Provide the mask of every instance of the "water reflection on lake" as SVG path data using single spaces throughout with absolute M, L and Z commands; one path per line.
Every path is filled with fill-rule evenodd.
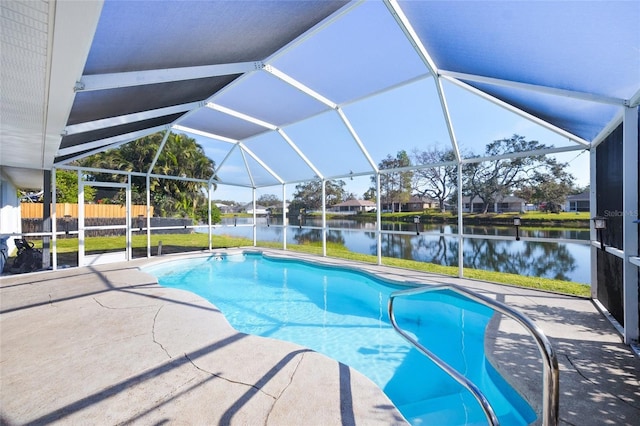
M 589 241 L 589 230 L 519 230 L 522 237 L 558 238 L 573 240 L 577 242 L 547 242 L 486 239 L 481 236 L 495 236 L 514 237 L 514 229 L 509 227 L 465 226 L 464 233 L 478 238 L 464 238 L 464 266 L 470 268 L 513 273 L 530 276 L 538 276 L 578 282 L 586 284 L 590 282 L 590 246 L 579 241 Z M 411 223 L 393 223 L 383 222 L 382 230 L 412 232 L 412 234 L 382 234 L 382 256 L 407 259 L 450 266 L 458 266 L 458 237 L 452 234 L 457 233 L 457 226 L 444 224 L 419 224 L 420 235 L 415 234 L 415 225 Z M 340 219 L 327 220 L 327 226 L 335 229 L 327 231 L 327 241 L 339 243 L 354 252 L 376 255 L 375 223 Z M 234 218 L 224 218 L 222 223 L 228 227 L 215 229 L 214 234 L 253 238 L 253 227 L 244 225 L 253 223 L 251 218 L 235 218 L 238 227 L 234 227 Z M 322 240 L 321 229 L 306 229 L 291 221 L 287 231 L 287 242 L 293 244 Z M 282 242 L 283 230 L 281 226 L 267 226 L 266 217 L 257 218 L 257 241 Z M 305 219 L 304 226 L 321 226 L 321 219 Z M 281 218 L 270 218 L 270 224 L 278 225 L 282 223 Z

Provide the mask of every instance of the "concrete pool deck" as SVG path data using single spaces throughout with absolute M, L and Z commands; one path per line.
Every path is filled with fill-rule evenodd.
M 382 425 L 403 424 L 405 420 L 379 388 L 358 372 L 328 358 L 294 344 L 237 333 L 214 306 L 193 293 L 160 287 L 153 277 L 139 271 L 139 267 L 162 260 L 179 259 L 181 255 L 0 278 L 0 424 L 159 424 Z M 385 277 L 400 281 L 459 284 L 499 300 L 525 313 L 545 332 L 557 352 L 560 369 L 560 425 L 634 425 L 640 418 L 640 361 L 589 300 L 488 283 L 273 250 L 259 250 L 272 255 L 308 259 L 381 273 Z M 521 380 L 525 389 L 538 389 L 541 366 L 520 333 L 513 330 L 507 320 L 498 325 L 502 334 L 493 347 L 503 368 Z M 508 349 L 516 346 L 524 349 L 515 357 Z

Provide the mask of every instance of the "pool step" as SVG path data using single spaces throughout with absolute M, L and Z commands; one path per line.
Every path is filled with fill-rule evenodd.
M 474 399 L 465 397 L 458 393 L 446 395 L 441 397 L 422 400 L 402 405 L 397 407 L 411 424 L 415 426 L 428 425 L 457 426 L 486 426 L 487 422 L 486 418 L 482 410 Z

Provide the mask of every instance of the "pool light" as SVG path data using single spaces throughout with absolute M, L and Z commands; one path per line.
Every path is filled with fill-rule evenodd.
M 600 242 L 600 246 L 601 250 L 605 250 L 605 246 L 603 240 L 603 232 L 606 228 L 606 218 L 598 216 L 597 216 L 593 218 L 592 219 L 594 223 L 594 227 L 598 234 L 598 241 Z
M 65 235 L 68 236 L 69 234 L 69 223 L 72 215 L 66 214 L 64 216 L 64 227 Z
M 521 227 L 521 218 L 519 217 L 514 217 L 513 222 L 514 225 L 516 229 L 516 241 L 518 241 L 520 240 L 519 229 L 520 225 Z

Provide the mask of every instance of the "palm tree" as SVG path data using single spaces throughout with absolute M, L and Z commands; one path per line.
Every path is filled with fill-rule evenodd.
M 170 134 L 164 147 L 151 173 L 160 175 L 186 177 L 207 180 L 213 175 L 215 163 L 205 155 L 203 148 L 193 139 L 183 134 Z M 149 190 L 153 193 L 152 202 L 157 213 L 169 216 L 191 217 L 195 219 L 198 206 L 206 200 L 203 183 L 171 179 L 151 178 Z M 159 148 L 164 135 L 158 133 L 131 142 L 116 149 L 94 155 L 78 162 L 79 166 L 126 171 L 147 172 Z M 132 179 L 132 193 L 140 195 L 146 193 L 146 178 L 135 175 Z M 109 175 L 100 174 L 93 177 L 94 180 L 121 182 L 124 175 L 113 174 Z

